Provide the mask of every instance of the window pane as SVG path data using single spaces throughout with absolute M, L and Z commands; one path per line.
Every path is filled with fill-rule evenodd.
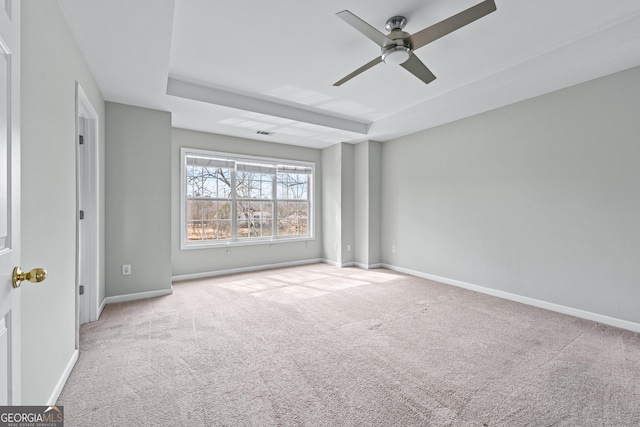
M 287 191 L 289 187 L 288 183 L 289 175 L 290 174 L 285 174 L 279 173 L 277 177 L 277 197 L 280 199 L 288 199 L 288 193 Z
M 203 231 L 205 240 L 212 240 L 229 239 L 231 236 L 230 228 L 231 220 L 231 201 L 203 201 Z
M 272 189 L 273 183 L 271 178 L 269 175 L 269 179 L 261 181 L 261 198 L 265 199 L 269 199 L 272 198 Z
M 250 198 L 250 195 L 252 183 L 252 174 L 247 173 L 243 172 L 237 172 L 236 179 L 236 192 L 238 198 Z
M 231 238 L 231 220 L 217 220 L 215 221 L 205 221 L 203 229 L 204 231 L 204 240 L 222 240 Z
M 193 241 L 202 240 L 203 236 L 202 227 L 202 221 L 188 221 L 187 226 L 187 241 Z
M 205 201 L 204 204 L 206 210 L 204 218 L 208 220 L 214 220 L 223 219 L 227 220 L 231 218 L 231 201 Z
M 306 200 L 308 197 L 308 189 L 309 175 L 305 174 L 285 173 L 279 173 L 277 178 L 278 188 L 278 199 L 299 200 Z
M 187 200 L 187 217 L 186 215 L 188 221 L 197 220 L 202 220 L 202 201 L 198 200 Z
M 249 197 L 255 199 L 261 198 L 260 197 L 260 181 L 258 180 L 250 180 L 249 183 Z
M 201 240 L 203 236 L 202 229 L 202 214 L 203 212 L 202 201 L 198 200 L 187 200 L 187 240 Z
M 202 193 L 202 183 L 201 168 L 194 166 L 187 166 L 187 197 L 199 197 Z
M 231 239 L 231 201 L 197 200 L 187 200 L 187 240 L 191 241 L 200 240 L 210 240 Z
M 308 190 L 309 182 L 308 177 L 307 175 L 305 181 L 301 183 L 299 187 L 300 191 L 300 195 L 299 199 L 309 200 Z
M 230 197 L 231 191 L 231 172 L 229 169 L 215 168 L 202 168 L 202 178 L 203 182 L 202 187 L 202 197 L 221 198 L 226 198 Z
M 205 220 L 214 219 L 216 214 L 217 206 L 217 202 L 213 201 L 203 200 L 202 203 L 202 218 L 203 222 Z
M 301 218 L 298 224 L 296 224 L 298 233 L 296 234 L 301 235 L 307 235 L 309 234 L 308 223 L 308 219 L 306 218 Z
M 222 169 L 224 170 L 219 170 L 219 174 L 218 181 L 219 179 L 218 196 L 220 198 L 230 198 L 231 196 L 232 169 Z
M 308 202 L 278 202 L 278 236 L 299 236 L 308 235 Z
M 225 168 L 217 168 L 189 165 L 187 168 L 187 197 L 200 197 L 223 198 L 229 198 L 231 194 L 231 169 Z
M 237 211 L 238 215 L 237 222 L 237 238 L 255 238 L 273 236 L 272 227 L 272 202 L 246 201 L 238 201 L 237 206 Z
M 254 173 L 239 171 L 236 179 L 237 197 L 240 199 L 272 199 L 272 174 Z

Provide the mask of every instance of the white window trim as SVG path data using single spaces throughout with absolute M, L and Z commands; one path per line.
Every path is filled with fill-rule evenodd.
M 218 248 L 238 246 L 246 246 L 306 241 L 315 240 L 315 163 L 296 160 L 247 155 L 181 147 L 180 152 L 180 250 L 187 250 Z M 309 236 L 277 236 L 277 228 L 274 220 L 274 232 L 272 237 L 215 241 L 214 240 L 192 241 L 187 241 L 187 222 L 186 215 L 187 195 L 186 160 L 188 155 L 219 157 L 226 158 L 238 162 L 254 161 L 259 162 L 271 162 L 277 164 L 284 164 L 288 166 L 296 166 L 311 168 L 309 191 Z M 232 203 L 232 226 L 235 230 L 236 224 L 235 211 L 237 207 Z M 232 177 L 235 186 L 235 172 Z M 274 193 L 274 207 L 277 199 Z M 272 191 L 278 192 L 275 186 Z

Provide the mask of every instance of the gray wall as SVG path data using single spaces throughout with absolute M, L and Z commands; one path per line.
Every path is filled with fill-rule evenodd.
M 382 162 L 382 144 L 374 141 L 368 141 L 369 154 L 368 158 L 369 170 L 369 198 L 368 202 L 369 210 L 369 252 L 368 265 L 375 265 L 382 262 L 381 244 L 382 208 L 382 172 L 381 168 Z
M 323 186 L 322 201 L 323 223 L 322 248 L 322 258 L 330 263 L 340 265 L 348 265 L 353 263 L 355 259 L 355 238 L 356 232 L 354 228 L 355 202 L 355 196 L 354 145 L 339 142 L 322 150 L 323 170 Z
M 341 242 L 342 236 L 341 232 L 342 216 L 342 212 L 341 208 L 342 202 L 342 151 L 341 144 L 336 144 L 326 148 L 321 151 L 322 163 L 322 222 L 323 226 L 322 245 L 322 258 L 333 263 L 341 263 Z
M 354 151 L 354 194 L 355 198 L 354 205 L 354 260 L 359 266 L 369 265 L 369 161 L 369 146 L 368 141 L 355 144 Z
M 76 130 L 75 83 L 79 81 L 99 116 L 99 191 L 100 218 L 104 218 L 104 101 L 80 50 L 56 1 L 21 1 L 22 12 L 21 109 L 22 201 L 21 206 L 22 268 L 45 267 L 50 275 L 42 284 L 25 284 L 22 288 L 22 404 L 43 405 L 48 401 L 72 356 L 75 348 L 76 196 Z M 104 254 L 101 243 L 100 254 L 100 294 L 104 295 Z M 100 225 L 100 241 L 104 243 L 104 221 Z
M 342 158 L 341 165 L 342 173 L 341 206 L 342 211 L 341 218 L 341 264 L 350 264 L 354 262 L 354 247 L 355 235 L 354 230 L 355 200 L 354 202 L 355 194 L 354 157 L 354 145 L 351 144 L 341 143 Z
M 320 259 L 321 254 L 322 217 L 321 206 L 322 182 L 322 164 L 319 150 L 274 143 L 263 142 L 174 128 L 172 132 L 171 171 L 171 240 L 172 274 L 178 276 L 258 266 L 267 266 L 276 264 Z M 265 244 L 219 248 L 180 250 L 180 147 L 193 148 L 232 153 L 315 162 L 315 221 L 314 240 Z
M 382 144 L 383 261 L 389 264 L 639 323 L 640 275 L 640 166 L 640 67 Z M 391 245 L 397 245 L 397 253 L 391 253 Z
M 357 265 L 366 268 L 378 265 L 381 261 L 381 243 L 380 239 L 381 227 L 381 155 L 382 147 L 381 143 L 373 141 L 365 141 L 356 145 L 354 155 L 354 178 L 355 182 L 354 201 L 354 230 L 355 248 L 354 259 Z
M 106 296 L 115 296 L 171 289 L 171 174 L 171 114 L 166 112 L 107 102 L 106 107 L 106 204 Z M 123 277 L 122 273 L 122 264 L 131 264 L 131 275 Z

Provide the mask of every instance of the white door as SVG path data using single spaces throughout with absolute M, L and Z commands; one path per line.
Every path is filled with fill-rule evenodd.
M 77 240 L 77 274 L 79 309 L 79 324 L 83 324 L 90 321 L 88 306 L 86 273 L 87 255 L 86 228 L 87 221 L 85 219 L 86 210 L 85 206 L 86 178 L 86 152 L 85 148 L 86 144 L 85 138 L 86 134 L 86 118 L 79 116 L 77 118 L 78 131 L 77 154 L 77 189 L 78 201 Z
M 77 122 L 77 137 L 76 142 L 77 152 L 77 205 L 78 209 L 77 226 L 77 255 L 78 311 L 79 325 L 98 320 L 98 285 L 99 281 L 98 246 L 99 227 L 98 222 L 98 200 L 97 147 L 98 115 L 81 86 L 76 82 Z
M 20 201 L 19 163 L 20 123 L 19 117 L 20 109 L 20 57 L 19 53 L 20 43 L 20 2 L 16 0 L 0 0 L 0 226 L 0 405 L 20 405 L 21 384 L 20 377 L 20 289 L 12 286 L 12 274 L 14 267 L 20 265 L 19 207 Z

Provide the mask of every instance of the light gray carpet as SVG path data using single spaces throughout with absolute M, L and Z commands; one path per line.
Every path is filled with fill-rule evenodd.
M 107 306 L 99 321 L 81 327 L 81 355 L 57 403 L 65 406 L 66 426 L 523 426 L 640 426 L 640 335 L 615 328 L 385 270 L 341 269 L 322 264 L 177 283 L 172 296 Z

